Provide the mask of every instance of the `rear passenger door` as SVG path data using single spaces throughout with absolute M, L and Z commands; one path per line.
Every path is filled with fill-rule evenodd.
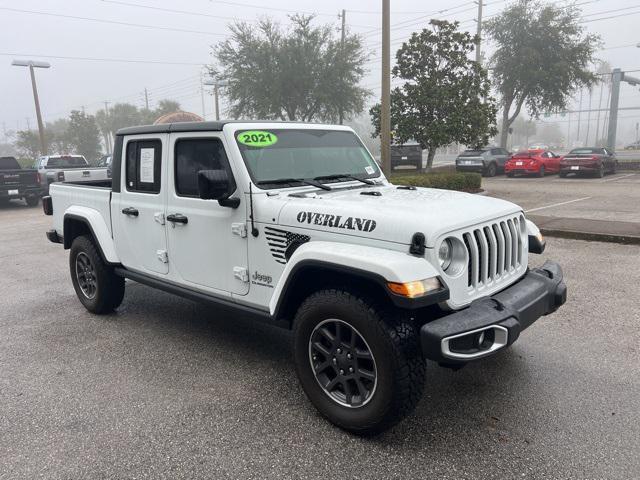
M 165 228 L 166 182 L 167 134 L 154 134 L 150 135 L 125 137 L 122 152 L 120 183 L 120 192 L 113 193 L 112 206 L 112 219 L 115 239 L 121 262 L 127 268 L 150 274 L 168 274 L 167 242 Z

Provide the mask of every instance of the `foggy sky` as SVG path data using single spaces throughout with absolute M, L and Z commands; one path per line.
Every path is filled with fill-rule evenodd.
M 199 78 L 202 68 L 197 65 L 144 64 L 47 58 L 42 55 L 189 63 L 211 63 L 211 47 L 228 33 L 227 24 L 234 18 L 251 22 L 263 15 L 286 21 L 287 12 L 257 7 L 262 6 L 294 12 L 318 12 L 317 22 L 339 24 L 338 14 L 343 7 L 347 10 L 347 24 L 353 33 L 369 32 L 365 41 L 373 59 L 378 56 L 380 15 L 357 11 L 375 12 L 380 10 L 381 1 L 331 0 L 271 0 L 267 3 L 256 0 L 228 0 L 236 3 L 251 4 L 255 7 L 231 5 L 216 1 L 200 0 L 171 1 L 129 0 L 108 1 L 102 0 L 0 0 L 0 126 L 9 130 L 26 129 L 28 117 L 32 129 L 36 126 L 33 101 L 27 68 L 11 67 L 12 58 L 31 58 L 50 62 L 53 68 L 36 71 L 44 121 L 68 116 L 69 110 L 84 107 L 89 114 L 105 106 L 103 102 L 126 101 L 144 106 L 143 88 L 148 87 L 151 108 L 162 98 L 176 99 L 187 110 L 202 115 Z M 392 55 L 409 33 L 419 29 L 421 25 L 393 27 L 399 22 L 418 21 L 425 15 L 463 4 L 463 1 L 426 1 L 392 0 Z M 607 48 L 640 43 L 637 27 L 640 15 L 630 15 L 586 24 L 588 30 L 601 35 Z M 640 69 L 640 49 L 632 47 L 601 50 L 596 56 L 624 69 Z M 5 9 L 25 10 L 206 32 L 211 34 L 153 29 L 23 13 Z M 462 28 L 475 30 L 473 5 L 467 5 L 450 12 L 426 16 L 424 22 L 433 17 L 464 21 Z M 585 15 L 633 6 L 635 0 L 600 0 L 582 6 Z M 640 110 L 622 112 L 619 127 L 619 138 L 629 140 L 635 136 L 635 124 L 640 118 Z M 373 101 L 379 97 L 380 72 L 379 59 L 367 64 L 370 71 L 362 83 L 374 92 Z M 640 106 L 640 90 L 623 84 L 620 106 Z M 119 2 L 187 11 L 230 18 L 226 19 L 166 12 L 124 5 Z M 484 15 L 489 16 L 502 10 L 508 2 L 487 0 Z M 208 120 L 213 116 L 212 97 L 205 95 L 205 110 Z M 621 12 L 587 16 L 591 19 L 625 13 Z M 565 126 L 566 118 L 547 119 Z M 640 9 L 628 9 L 632 14 Z

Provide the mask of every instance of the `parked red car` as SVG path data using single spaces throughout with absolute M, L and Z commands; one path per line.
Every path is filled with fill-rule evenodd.
M 558 173 L 560 170 L 560 156 L 548 150 L 529 150 L 518 152 L 512 155 L 505 165 L 505 172 L 508 177 L 513 177 L 518 174 L 535 175 L 542 177 L 547 173 Z
M 560 177 L 566 177 L 569 173 L 582 174 L 584 173 L 594 175 L 601 178 L 607 173 L 615 173 L 617 169 L 617 160 L 614 152 L 606 148 L 585 147 L 571 150 L 568 154 L 561 159 L 560 166 Z

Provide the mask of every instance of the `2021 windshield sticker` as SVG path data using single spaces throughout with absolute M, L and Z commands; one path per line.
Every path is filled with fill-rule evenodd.
M 270 132 L 264 131 L 255 130 L 251 131 L 240 132 L 237 136 L 237 141 L 242 144 L 248 146 L 252 147 L 261 148 L 270 146 L 274 144 L 278 141 L 278 137 L 274 134 Z

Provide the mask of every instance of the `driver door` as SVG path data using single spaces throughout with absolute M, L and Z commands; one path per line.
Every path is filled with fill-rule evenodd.
M 244 198 L 236 192 L 234 196 L 241 197 L 240 204 L 237 208 L 222 206 L 215 200 L 200 199 L 198 185 L 198 172 L 202 170 L 225 170 L 231 182 L 234 182 L 224 138 L 220 133 L 176 133 L 170 135 L 169 146 L 170 155 L 168 180 L 169 184 L 166 215 L 167 233 L 170 269 L 170 278 L 181 284 L 222 296 L 245 295 L 249 292 L 247 237 L 238 234 L 238 225 L 246 225 L 246 211 Z

